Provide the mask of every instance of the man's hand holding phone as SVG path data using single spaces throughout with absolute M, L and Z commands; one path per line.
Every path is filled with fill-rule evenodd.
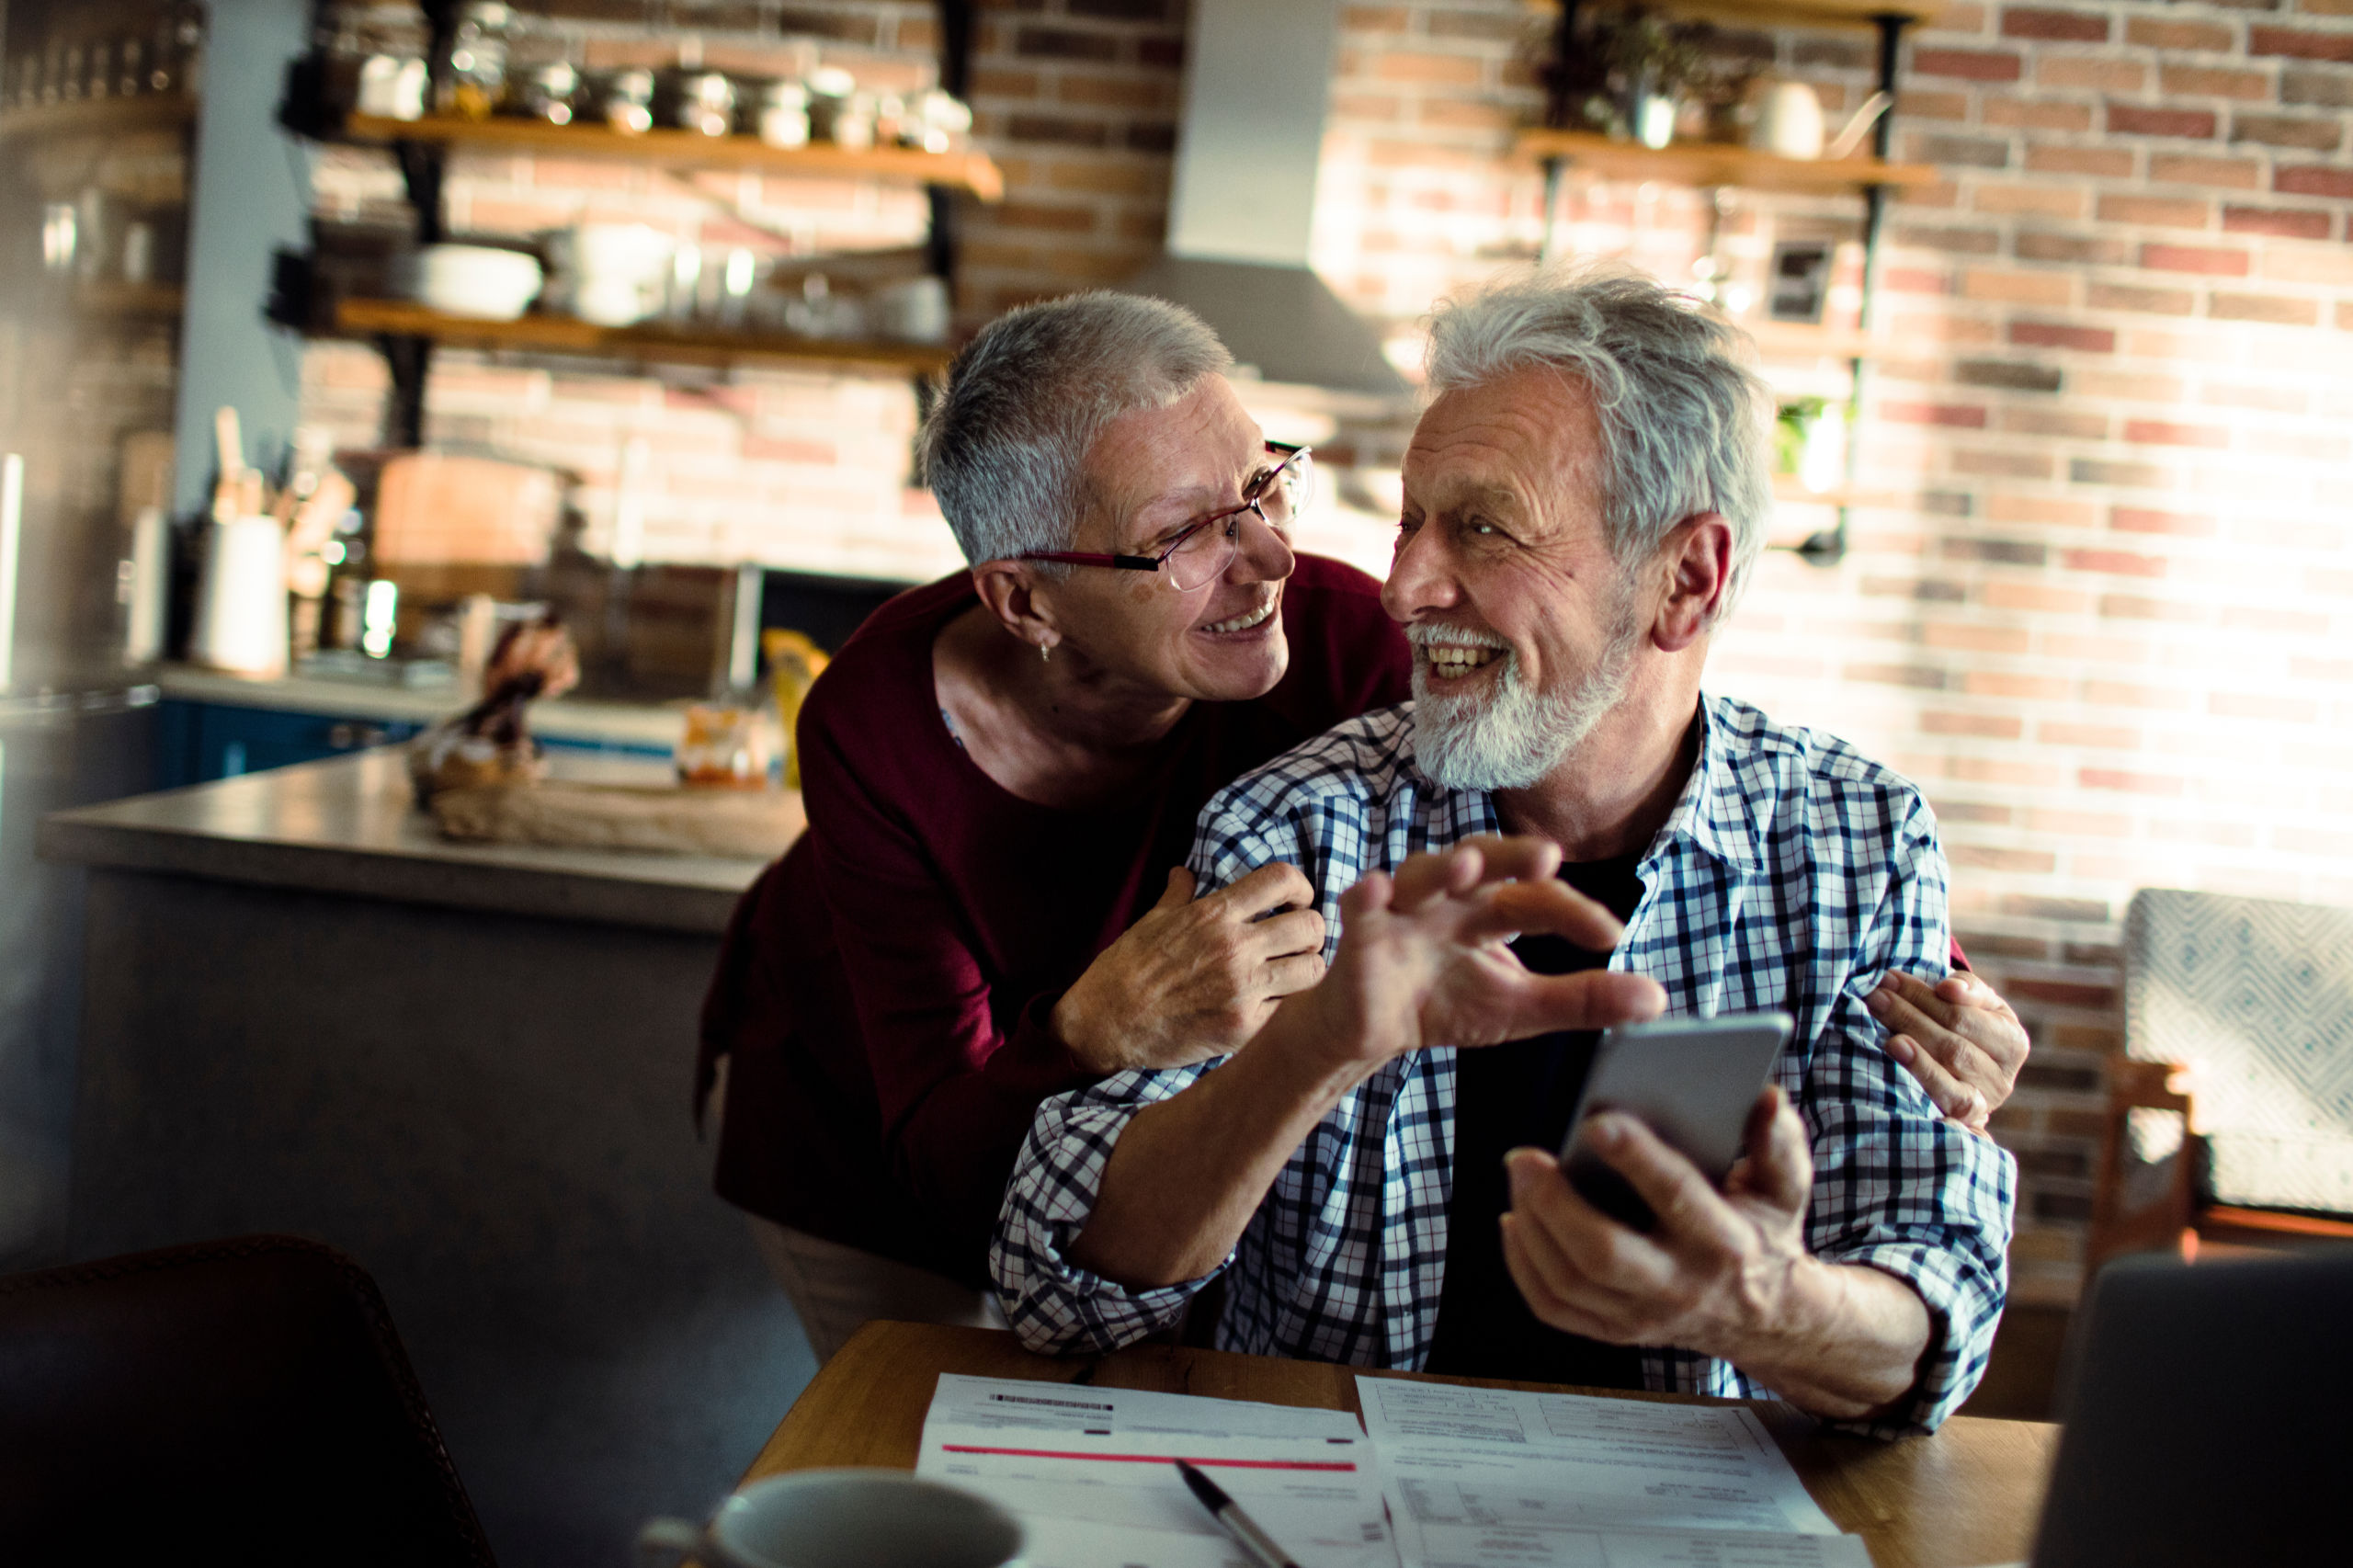
M 1728 1360 L 1752 1380 L 1820 1416 L 1860 1420 L 1892 1409 L 1915 1384 L 1932 1325 L 1922 1297 L 1907 1282 L 1867 1264 L 1831 1263 L 1808 1252 L 1804 1232 L 1813 1172 L 1806 1129 L 1776 1085 L 1755 1100 L 1721 1190 L 1693 1160 L 1633 1116 L 1613 1109 L 1584 1120 L 1574 1151 L 1598 1158 L 1652 1210 L 1651 1228 L 1640 1232 L 1605 1214 L 1580 1194 L 1559 1161 L 1543 1150 L 1522 1148 L 1507 1156 L 1513 1208 L 1502 1220 L 1506 1264 L 1536 1318 L 1551 1326 L 1611 1343 L 1676 1346 Z
M 1656 1216 L 1654 1229 L 1640 1233 L 1595 1209 L 1571 1186 L 1558 1161 L 1546 1151 L 1523 1147 L 1506 1158 L 1514 1205 L 1503 1220 L 1506 1262 L 1535 1317 L 1553 1327 L 1615 1344 L 1674 1345 L 1748 1366 L 1768 1345 L 1809 1334 L 1808 1273 L 1823 1267 L 1807 1252 L 1802 1233 L 1813 1171 L 1803 1125 L 1779 1086 L 1768 1086 L 1751 1108 L 1740 1157 L 1719 1192 L 1695 1165 L 1631 1115 L 1608 1110 L 1585 1123 L 1586 1145 L 1631 1185 Z

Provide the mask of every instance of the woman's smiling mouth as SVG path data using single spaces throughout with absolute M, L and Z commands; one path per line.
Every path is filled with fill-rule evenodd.
M 1248 631 L 1260 626 L 1271 617 L 1279 601 L 1279 597 L 1270 597 L 1262 604 L 1243 614 L 1204 626 L 1201 630 L 1211 634 L 1226 634 Z

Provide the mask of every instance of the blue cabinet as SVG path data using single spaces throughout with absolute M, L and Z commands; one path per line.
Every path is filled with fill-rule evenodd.
M 168 699 L 158 706 L 156 758 L 157 788 L 173 788 L 335 756 L 367 747 L 408 740 L 425 726 L 415 722 L 313 713 Z
M 328 758 L 371 746 L 405 742 L 428 725 L 419 721 L 290 710 L 173 697 L 155 707 L 155 789 L 169 789 Z M 668 759 L 671 748 L 633 740 L 541 734 L 537 737 L 548 750 Z

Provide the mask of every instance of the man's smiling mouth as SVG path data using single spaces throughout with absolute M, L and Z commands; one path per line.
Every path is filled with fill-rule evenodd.
M 1442 678 L 1460 678 L 1502 656 L 1504 650 L 1455 644 L 1428 644 L 1423 650 L 1433 673 Z
M 1440 679 L 1461 679 L 1505 655 L 1509 651 L 1501 638 L 1464 628 L 1415 626 L 1407 628 L 1407 635 L 1433 676 Z

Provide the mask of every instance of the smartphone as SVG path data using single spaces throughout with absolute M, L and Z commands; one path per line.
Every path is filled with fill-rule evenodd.
M 1605 1109 L 1631 1113 L 1688 1158 L 1719 1188 L 1742 1153 L 1747 1118 L 1794 1026 L 1787 1013 L 1768 1011 L 1708 1017 L 1670 1018 L 1608 1028 L 1597 1045 L 1561 1156 L 1566 1176 L 1580 1195 L 1599 1210 L 1639 1233 L 1654 1229 L 1656 1216 L 1634 1187 L 1587 1144 L 1584 1131 L 1588 1118 Z

